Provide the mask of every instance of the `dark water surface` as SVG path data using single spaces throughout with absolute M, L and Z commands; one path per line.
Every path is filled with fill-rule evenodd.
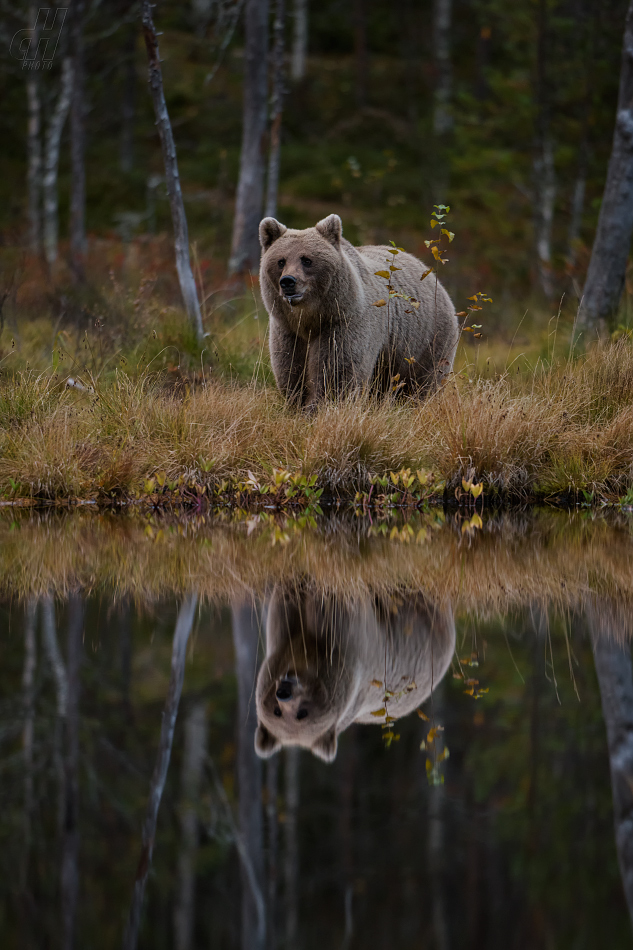
M 329 518 L 318 525 L 268 518 L 178 520 L 79 513 L 63 517 L 0 513 L 0 939 L 2 948 L 192 948 L 414 950 L 630 947 L 633 898 L 633 686 L 629 643 L 633 594 L 633 519 L 554 511 L 484 516 L 482 529 L 440 512 L 389 523 Z

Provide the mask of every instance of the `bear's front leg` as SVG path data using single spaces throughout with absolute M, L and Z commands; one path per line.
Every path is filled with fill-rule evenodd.
M 273 317 L 270 322 L 270 337 L 269 344 L 272 368 L 277 385 L 287 400 L 300 406 L 304 403 L 306 387 L 307 359 L 307 343 L 287 329 Z
M 359 385 L 357 360 L 344 340 L 334 331 L 320 335 L 309 343 L 307 361 L 306 388 L 306 404 L 309 408 L 328 397 L 337 397 L 343 395 Z

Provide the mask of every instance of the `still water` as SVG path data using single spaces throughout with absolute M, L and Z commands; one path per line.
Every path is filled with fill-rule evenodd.
M 3 948 L 206 948 L 256 950 L 343 948 L 420 950 L 632 947 L 627 894 L 633 908 L 633 685 L 629 644 L 633 595 L 633 517 L 547 511 L 485 516 L 481 529 L 438 510 L 406 522 L 326 517 L 316 526 L 268 517 L 186 519 L 77 513 L 65 517 L 5 512 L 0 513 L 0 940 Z

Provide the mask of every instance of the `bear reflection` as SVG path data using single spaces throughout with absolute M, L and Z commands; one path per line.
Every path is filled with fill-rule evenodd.
M 267 758 L 285 746 L 301 746 L 328 763 L 335 759 L 339 734 L 355 722 L 379 724 L 385 720 L 370 714 L 383 707 L 385 689 L 394 694 L 388 701 L 388 714 L 396 719 L 409 714 L 424 702 L 443 677 L 454 653 L 455 631 L 451 606 L 432 604 L 420 595 L 394 595 L 378 598 L 367 597 L 352 604 L 305 589 L 289 589 L 277 585 L 269 602 L 266 626 L 266 655 L 257 677 L 256 698 L 258 724 L 254 745 L 259 756 Z

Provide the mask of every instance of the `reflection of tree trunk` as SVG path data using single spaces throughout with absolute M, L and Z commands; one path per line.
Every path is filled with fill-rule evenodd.
M 61 736 L 67 708 L 68 686 L 66 671 L 59 648 L 57 637 L 56 628 L 54 600 L 49 594 L 41 599 L 42 613 L 42 628 L 44 648 L 55 679 L 57 706 L 57 713 L 54 730 L 53 753 L 58 789 L 58 830 L 62 832 L 64 821 L 65 782 L 63 758 L 61 752 Z
M 119 634 L 120 656 L 121 694 L 121 698 L 126 717 L 131 721 L 132 713 L 130 696 L 132 653 L 131 618 L 130 601 L 124 597 L 119 606 Z
M 173 638 L 170 680 L 162 718 L 158 752 L 151 780 L 148 800 L 142 834 L 142 848 L 137 870 L 133 896 L 123 941 L 123 950 L 136 950 L 145 888 L 151 864 L 155 839 L 157 819 L 169 765 L 176 721 L 184 677 L 187 644 L 194 620 L 198 594 L 190 594 L 184 599 L 179 612 Z
M 79 881 L 78 859 L 79 849 L 78 807 L 79 799 L 79 721 L 80 672 L 84 619 L 84 608 L 83 597 L 79 594 L 71 594 L 68 604 L 67 685 L 67 706 L 65 726 L 65 748 L 64 752 L 65 796 L 62 853 L 61 893 L 62 901 L 62 948 L 70 950 L 75 946 L 75 936 Z
M 61 135 L 71 102 L 73 76 L 71 59 L 67 57 L 63 60 L 59 94 L 53 112 L 49 121 L 46 136 L 42 185 L 43 195 L 43 232 L 45 255 L 49 266 L 55 263 L 57 256 L 58 228 L 58 199 L 57 186 Z
M 368 63 L 367 32 L 365 0 L 353 0 L 353 10 L 352 15 L 354 39 L 355 67 L 355 82 L 357 106 L 362 109 L 367 103 L 367 85 Z
M 353 732 L 348 736 L 341 768 L 340 785 L 340 812 L 339 829 L 342 857 L 345 926 L 342 950 L 346 950 L 350 946 L 353 934 L 353 814 L 354 776 L 356 769 L 356 751 L 355 736 Z
M 278 839 L 279 835 L 278 806 L 279 755 L 275 755 L 266 761 L 267 799 L 266 813 L 267 817 L 268 843 L 268 932 L 267 947 L 271 950 L 276 950 L 277 940 L 276 926 L 277 914 L 278 864 Z
M 285 947 L 293 948 L 297 945 L 298 931 L 299 854 L 298 847 L 298 838 L 297 815 L 299 803 L 299 749 L 289 746 L 285 751 L 285 812 L 284 835 L 285 850 L 284 869 L 285 901 Z
M 446 822 L 445 815 L 446 799 L 444 783 L 428 787 L 428 866 L 431 883 L 432 911 L 432 923 L 435 942 L 435 950 L 447 950 L 450 946 L 446 898 L 445 875 L 445 826 Z M 433 710 L 434 722 L 444 724 L 444 687 L 441 682 L 433 693 Z M 436 751 L 440 751 L 439 746 Z
M 134 151 L 134 133 L 136 109 L 137 76 L 136 69 L 136 46 L 137 30 L 135 24 L 128 29 L 125 45 L 125 50 L 123 68 L 123 90 L 121 108 L 120 161 L 121 172 L 130 173 L 133 167 Z
M 273 79 L 271 120 L 267 190 L 264 216 L 276 217 L 277 207 L 280 166 L 281 128 L 282 118 L 284 87 L 284 41 L 285 19 L 285 0 L 275 0 L 274 41 L 272 60 L 273 70 Z
M 22 681 L 24 718 L 23 733 L 24 779 L 24 816 L 23 864 L 21 869 L 22 889 L 27 887 L 30 848 L 31 842 L 31 825 L 33 802 L 33 749 L 34 727 L 34 686 L 36 663 L 36 631 L 37 601 L 33 597 L 26 603 L 24 630 L 24 664 Z
M 198 845 L 198 802 L 201 776 L 205 759 L 207 742 L 207 716 L 206 703 L 201 700 L 192 705 L 185 723 L 185 732 L 181 779 L 181 800 L 180 811 L 181 845 L 178 863 L 178 879 L 176 903 L 174 917 L 176 950 L 191 950 L 195 918 L 195 864 Z
M 263 765 L 255 751 L 254 739 L 257 723 L 254 694 L 257 665 L 259 629 L 255 607 L 250 602 L 232 605 L 232 621 L 238 693 L 238 782 L 239 804 L 239 835 L 241 844 L 242 920 L 242 950 L 264 950 L 266 930 L 264 899 L 264 856 L 262 790 Z
M 294 0 L 294 21 L 293 42 L 291 64 L 291 75 L 293 80 L 297 81 L 304 78 L 306 71 L 307 45 L 308 43 L 308 0 Z
M 587 617 L 592 638 L 594 657 L 607 733 L 611 776 L 616 847 L 623 887 L 630 915 L 633 923 L 633 674 L 630 643 L 620 643 L 616 638 L 619 633 L 614 613 L 602 605 L 590 605 L 587 610 Z
M 229 273 L 251 272 L 258 266 L 260 255 L 258 230 L 263 204 L 264 191 L 265 147 L 267 128 L 268 0 L 246 0 L 245 11 L 245 67 L 243 87 L 243 121 L 239 176 L 236 197 Z
M 85 6 L 85 0 L 75 0 L 72 10 L 73 22 L 72 31 L 73 83 L 71 111 L 70 147 L 71 155 L 70 235 L 70 259 L 72 271 L 76 280 L 82 280 L 84 276 L 84 260 L 86 247 L 85 220 L 86 189 L 85 180 L 85 104 L 84 41 L 83 37 Z

